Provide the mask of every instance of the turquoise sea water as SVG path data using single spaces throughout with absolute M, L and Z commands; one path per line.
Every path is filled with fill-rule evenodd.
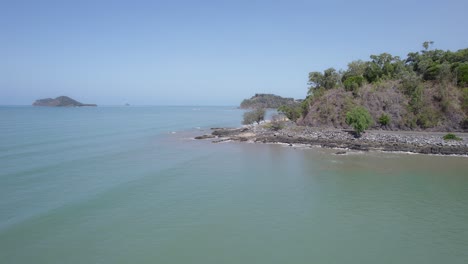
M 240 125 L 242 111 L 229 107 L 122 107 L 64 108 L 0 107 L 0 263 L 468 263 L 468 158 L 369 152 L 337 156 L 333 150 L 264 144 L 234 143 L 213 144 L 209 141 L 192 140 L 192 136 L 208 133 L 210 127 Z

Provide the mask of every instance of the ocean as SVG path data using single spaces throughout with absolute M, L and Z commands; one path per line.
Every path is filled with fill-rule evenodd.
M 468 158 L 433 156 L 399 153 L 351 152 L 346 155 L 335 155 L 336 150 L 313 147 L 227 142 L 214 144 L 209 140 L 193 140 L 194 136 L 210 133 L 210 127 L 240 126 L 243 111 L 232 107 L 131 107 L 48 108 L 44 107 L 0 107 L 0 263 L 286 263 L 468 263 Z

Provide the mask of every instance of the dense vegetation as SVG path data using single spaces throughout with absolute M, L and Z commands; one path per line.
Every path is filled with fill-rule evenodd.
M 340 128 L 350 127 L 346 120 L 346 114 L 357 106 L 363 107 L 369 112 L 375 128 L 398 130 L 425 129 L 431 130 L 450 131 L 468 129 L 468 49 L 462 49 L 454 52 L 435 49 L 431 49 L 433 42 L 424 42 L 422 51 L 409 53 L 405 59 L 386 53 L 370 56 L 370 60 L 366 61 L 359 60 L 349 63 L 347 69 L 338 71 L 332 67 L 322 72 L 309 72 L 309 82 L 310 87 L 306 98 L 301 104 L 281 106 L 278 110 L 283 113 L 292 120 L 297 120 L 298 124 L 314 126 L 330 126 Z
M 267 108 L 273 108 L 275 109 L 283 105 L 289 106 L 293 106 L 297 104 L 293 98 L 283 98 L 283 97 L 271 94 L 255 94 L 254 96 L 249 99 L 246 99 L 241 102 L 240 107 L 240 108 L 244 109 Z

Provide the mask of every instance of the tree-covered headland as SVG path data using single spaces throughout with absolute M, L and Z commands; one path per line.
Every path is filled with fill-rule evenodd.
M 300 105 L 283 106 L 278 109 L 300 125 L 347 128 L 351 125 L 346 120 L 353 109 L 360 107 L 369 113 L 372 120 L 372 128 L 395 130 L 459 131 L 468 129 L 468 49 L 463 49 L 456 51 L 446 51 L 438 49 L 432 49 L 433 42 L 424 42 L 422 51 L 409 53 L 405 59 L 386 53 L 370 56 L 370 60 L 365 61 L 359 60 L 350 62 L 345 70 L 327 69 L 322 72 L 309 72 L 309 89 L 306 97 Z

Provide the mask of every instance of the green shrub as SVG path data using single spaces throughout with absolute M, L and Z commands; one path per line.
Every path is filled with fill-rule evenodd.
M 265 109 L 261 108 L 260 108 L 247 112 L 245 112 L 243 116 L 243 120 L 242 124 L 246 125 L 256 123 L 254 122 L 258 123 L 263 120 L 264 120 L 265 113 Z
M 297 121 L 296 120 L 301 117 L 302 111 L 301 105 L 290 106 L 288 105 L 282 105 L 278 109 L 277 108 L 278 112 L 282 113 L 289 119 L 293 121 Z
M 446 134 L 444 137 L 443 135 L 443 139 L 447 141 L 448 140 L 455 140 L 459 141 L 463 139 L 459 137 L 454 134 L 450 133 Z
M 346 113 L 346 123 L 351 126 L 352 126 L 355 131 L 357 134 L 357 136 L 360 136 L 363 131 L 369 128 L 373 121 L 371 116 L 366 108 L 360 106 L 356 106 L 358 107 L 355 107 L 350 111 Z
M 379 120 L 378 121 L 381 126 L 387 126 L 390 122 L 390 116 L 386 114 L 382 114 L 379 118 Z

